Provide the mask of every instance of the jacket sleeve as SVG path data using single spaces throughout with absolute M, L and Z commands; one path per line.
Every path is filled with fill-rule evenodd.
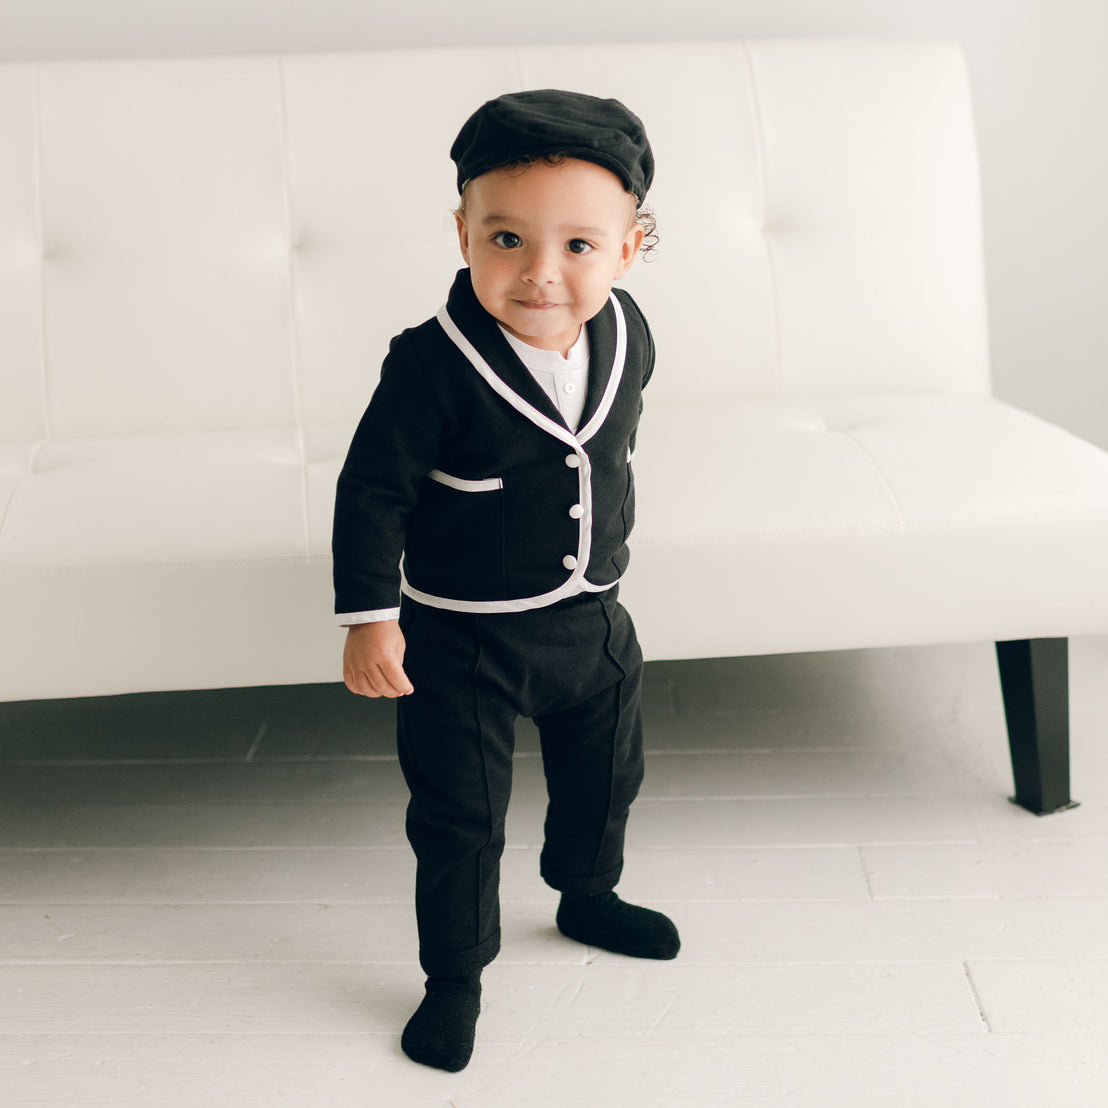
M 629 343 L 634 343 L 641 368 L 641 384 L 644 389 L 653 374 L 655 363 L 655 346 L 652 334 L 646 319 L 638 305 L 630 295 L 621 289 L 618 294 L 621 299 L 628 321 Z M 635 451 L 637 432 L 637 426 L 636 431 L 632 433 L 630 441 L 631 452 Z M 643 407 L 640 399 L 639 415 Z
M 392 608 L 400 602 L 400 562 L 404 547 L 407 518 L 418 501 L 421 480 L 436 466 L 446 425 L 441 398 L 431 386 L 408 331 L 391 342 L 378 385 L 354 435 L 337 484 L 332 546 L 336 613 L 362 612 Z

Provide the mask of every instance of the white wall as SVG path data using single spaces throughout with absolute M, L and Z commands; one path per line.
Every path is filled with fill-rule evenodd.
M 1108 146 L 1103 139 L 1108 98 L 1108 0 L 565 0 L 543 5 L 495 0 L 0 0 L 0 61 L 139 56 L 323 51 L 408 46 L 824 35 L 951 38 L 964 44 L 974 85 L 982 166 L 995 391 L 1000 397 L 1044 416 L 1108 448 Z

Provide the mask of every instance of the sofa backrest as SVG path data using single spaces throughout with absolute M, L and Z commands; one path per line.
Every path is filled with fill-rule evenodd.
M 73 63 L 0 66 L 0 437 L 26 439 L 297 425 L 350 426 L 364 406 L 391 335 L 435 313 L 459 264 L 451 212 L 457 198 L 448 150 L 459 125 L 480 102 L 508 90 L 560 86 L 621 98 L 645 120 L 659 167 L 651 199 L 662 239 L 655 261 L 637 265 L 626 281 L 653 323 L 661 354 L 654 397 L 777 397 L 788 394 L 987 390 L 988 376 L 976 161 L 968 87 L 959 49 L 945 44 L 783 40 L 754 42 L 397 51 L 320 56 Z

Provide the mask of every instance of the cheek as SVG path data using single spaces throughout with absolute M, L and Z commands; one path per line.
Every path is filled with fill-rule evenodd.
M 515 261 L 511 254 L 498 253 L 482 253 L 478 259 L 475 268 L 484 284 L 491 289 L 509 284 L 513 279 L 516 269 Z
M 581 283 L 583 289 L 587 288 L 593 297 L 606 298 L 612 284 L 615 279 L 615 267 L 612 259 L 607 258 L 590 268 L 587 276 L 583 276 Z
M 503 262 L 501 258 L 493 259 L 486 255 L 471 255 L 470 268 L 472 283 L 476 297 L 483 307 L 492 314 L 496 315 L 505 296 L 509 281 L 504 272 Z

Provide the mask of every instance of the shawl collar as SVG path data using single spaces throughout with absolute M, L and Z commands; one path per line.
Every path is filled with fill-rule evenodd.
M 469 268 L 464 268 L 458 272 L 448 296 L 446 308 L 457 327 L 482 355 L 490 368 L 505 385 L 542 414 L 562 427 L 566 426 L 559 411 L 504 337 L 496 321 L 480 304 L 473 291 Z M 617 346 L 615 312 L 609 299 L 598 314 L 586 324 L 589 342 L 588 390 L 580 424 L 583 429 L 597 412 L 613 371 Z

